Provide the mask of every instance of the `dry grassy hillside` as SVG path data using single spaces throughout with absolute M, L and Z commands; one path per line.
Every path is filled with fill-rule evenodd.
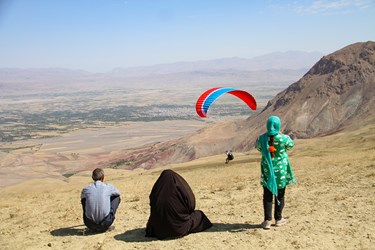
M 94 235 L 87 235 L 81 219 L 80 192 L 83 186 L 90 183 L 90 172 L 82 172 L 64 181 L 52 179 L 39 179 L 1 189 L 2 199 L 0 206 L 0 235 L 1 249 L 240 249 L 320 249 L 373 249 L 375 242 L 375 220 L 373 214 L 375 207 L 375 148 L 373 144 L 375 140 L 375 124 L 373 119 L 365 126 L 355 128 L 330 136 L 305 140 L 296 140 L 296 147 L 289 153 L 298 184 L 287 188 L 284 216 L 289 219 L 289 224 L 284 227 L 262 230 L 258 225 L 262 220 L 262 191 L 259 181 L 259 152 L 252 150 L 244 154 L 235 154 L 235 159 L 229 165 L 224 164 L 225 154 L 146 171 L 139 169 L 133 171 L 106 169 L 107 181 L 116 185 L 122 192 L 122 200 L 115 223 L 116 229 L 110 232 Z M 197 208 L 203 210 L 213 223 L 213 227 L 207 231 L 172 240 L 161 241 L 144 237 L 144 230 L 149 214 L 148 195 L 160 172 L 166 168 L 172 168 L 186 179 L 196 196 Z

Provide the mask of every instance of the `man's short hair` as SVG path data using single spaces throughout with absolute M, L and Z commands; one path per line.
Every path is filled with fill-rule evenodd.
M 93 171 L 92 175 L 92 179 L 95 181 L 101 180 L 104 176 L 104 172 L 101 168 L 97 168 Z

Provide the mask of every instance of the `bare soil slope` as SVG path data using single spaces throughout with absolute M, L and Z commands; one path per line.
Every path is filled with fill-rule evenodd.
M 146 171 L 141 169 L 131 171 L 120 169 L 105 169 L 107 176 L 106 181 L 117 186 L 122 192 L 122 200 L 115 223 L 116 229 L 110 232 L 94 235 L 87 234 L 81 218 L 80 194 L 82 187 L 89 184 L 91 171 L 82 172 L 69 178 L 65 181 L 53 179 L 39 179 L 8 187 L 1 188 L 2 198 L 0 205 L 0 235 L 1 249 L 175 249 L 343 249 L 372 249 L 375 244 L 375 220 L 373 214 L 375 207 L 375 149 L 373 143 L 375 139 L 375 120 L 368 120 L 365 125 L 351 127 L 334 135 L 311 139 L 297 139 L 295 148 L 290 151 L 290 158 L 298 184 L 287 188 L 284 215 L 290 222 L 285 227 L 273 228 L 268 231 L 258 228 L 263 216 L 262 207 L 262 189 L 259 183 L 259 152 L 251 150 L 243 154 L 235 154 L 235 159 L 228 164 L 224 164 L 225 156 L 220 155 Z M 190 185 L 196 197 L 197 209 L 203 210 L 214 224 L 212 228 L 204 232 L 189 235 L 183 238 L 163 241 L 144 237 L 144 230 L 149 214 L 148 196 L 153 185 L 161 172 L 165 168 L 173 169 L 184 177 Z

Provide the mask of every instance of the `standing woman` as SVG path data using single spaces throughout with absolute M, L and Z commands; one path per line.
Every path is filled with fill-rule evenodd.
M 279 117 L 275 116 L 270 116 L 267 121 L 267 132 L 258 137 L 257 148 L 262 154 L 261 165 L 261 182 L 264 191 L 263 196 L 264 220 L 261 226 L 265 229 L 271 229 L 273 195 L 276 196 L 274 214 L 275 226 L 282 226 L 288 222 L 282 217 L 282 213 L 284 206 L 284 197 L 286 186 L 289 184 L 295 184 L 296 182 L 289 160 L 287 153 L 287 150 L 291 149 L 294 145 L 294 143 L 288 135 L 281 134 L 280 131 L 281 122 Z

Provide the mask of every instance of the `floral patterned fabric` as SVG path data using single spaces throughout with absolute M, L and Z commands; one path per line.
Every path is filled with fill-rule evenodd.
M 275 157 L 272 158 L 272 163 L 275 177 L 278 189 L 281 189 L 285 187 L 289 184 L 295 184 L 296 182 L 288 157 L 287 150 L 291 149 L 294 145 L 293 140 L 287 135 L 282 134 L 278 134 L 274 136 Z M 269 175 L 269 168 L 266 159 L 262 154 L 261 165 L 261 184 L 267 188 L 267 183 Z M 259 138 L 257 144 L 257 149 L 262 152 L 261 144 Z

